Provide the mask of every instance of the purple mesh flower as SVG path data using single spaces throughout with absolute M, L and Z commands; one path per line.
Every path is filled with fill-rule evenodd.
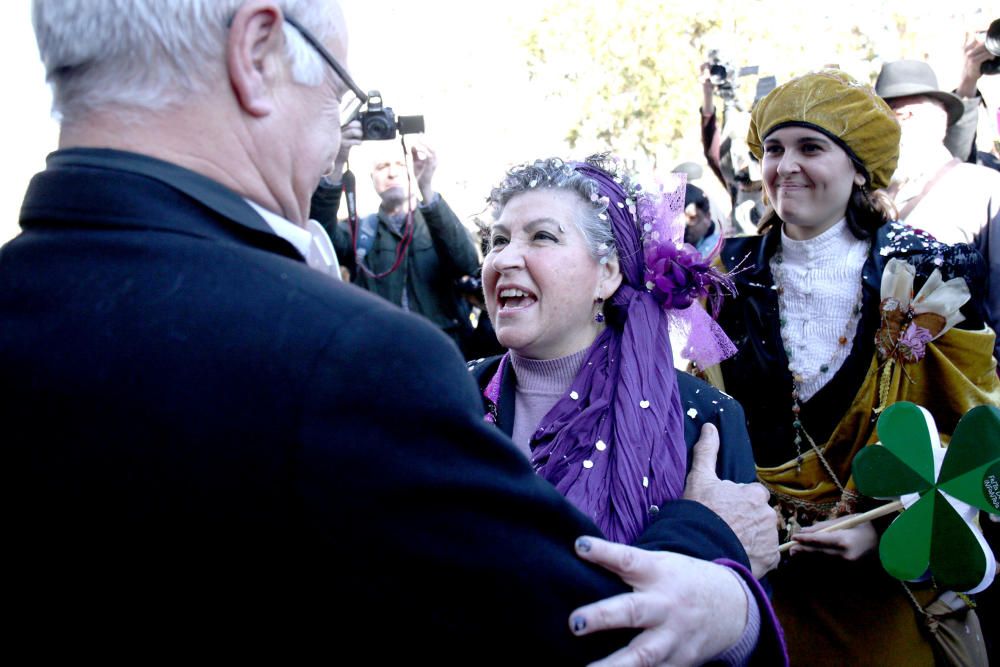
M 645 285 L 656 301 L 668 309 L 686 309 L 696 300 L 708 297 L 713 317 L 717 316 L 724 292 L 735 294 L 735 287 L 729 277 L 720 273 L 692 246 L 686 243 L 679 247 L 671 243 L 646 245 L 646 268 L 644 274 Z
M 926 344 L 932 340 L 933 336 L 929 330 L 911 322 L 906 328 L 899 341 L 899 346 L 905 360 L 909 362 L 914 362 L 923 358 L 926 352 Z

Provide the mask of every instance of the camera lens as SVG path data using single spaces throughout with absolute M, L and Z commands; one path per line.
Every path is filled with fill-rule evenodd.
M 727 77 L 727 70 L 725 66 L 718 64 L 712 64 L 709 69 L 709 72 L 711 81 L 714 85 L 718 85 L 724 82 Z
M 997 74 L 1000 70 L 1000 18 L 992 22 L 989 27 L 984 41 L 984 45 L 988 52 L 995 56 L 991 60 L 987 60 L 981 64 L 981 73 L 987 75 Z
M 384 116 L 375 116 L 367 118 L 363 128 L 363 134 L 365 138 L 376 140 L 387 139 L 392 137 L 392 130 Z

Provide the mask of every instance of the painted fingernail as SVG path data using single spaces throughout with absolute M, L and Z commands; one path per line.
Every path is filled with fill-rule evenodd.
M 576 540 L 575 545 L 577 550 L 582 553 L 586 553 L 590 551 L 592 547 L 592 545 L 589 539 L 585 537 L 581 537 Z
M 572 620 L 572 631 L 576 634 L 583 632 L 586 628 L 586 621 L 585 617 L 581 616 L 575 616 Z

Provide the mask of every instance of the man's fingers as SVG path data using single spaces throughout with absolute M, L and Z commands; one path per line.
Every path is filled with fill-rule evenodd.
M 649 665 L 660 665 L 665 663 L 677 647 L 678 639 L 673 633 L 662 632 L 658 633 L 644 632 L 638 636 L 627 646 L 617 651 L 603 659 L 589 664 L 588 667 L 641 667 Z
M 692 466 L 689 474 L 699 473 L 697 474 L 715 476 L 719 447 L 719 435 L 715 425 L 706 422 L 702 427 L 699 439 L 694 445 L 693 452 Z
M 639 583 L 639 577 L 642 573 L 642 564 L 649 558 L 650 553 L 640 549 L 590 536 L 585 536 L 577 539 L 575 546 L 577 554 L 583 559 L 601 566 L 617 575 L 627 584 L 633 586 Z

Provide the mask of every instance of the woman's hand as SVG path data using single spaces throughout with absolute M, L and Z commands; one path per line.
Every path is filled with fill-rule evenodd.
M 735 644 L 741 637 L 747 621 L 747 596 L 735 573 L 720 565 L 669 552 L 648 551 L 592 537 L 581 537 L 576 544 L 578 556 L 618 574 L 635 592 L 615 596 L 577 609 L 570 616 L 570 627 L 575 634 L 584 635 L 603 630 L 623 628 L 640 628 L 644 629 L 628 646 L 593 664 L 600 667 L 622 667 L 634 665 L 690 665 L 701 664 L 717 656 Z
M 692 466 L 688 475 L 683 497 L 703 504 L 725 520 L 740 540 L 748 556 L 754 576 L 759 578 L 777 566 L 780 559 L 777 515 L 768 503 L 770 493 L 759 483 L 741 484 L 726 480 L 720 480 L 716 474 L 716 465 L 720 443 L 717 429 L 712 423 L 706 423 L 694 448 Z
M 854 515 L 848 515 L 835 519 L 818 522 L 795 533 L 791 538 L 795 543 L 789 550 L 790 557 L 803 552 L 823 553 L 854 561 L 874 550 L 878 542 L 878 535 L 870 522 L 850 528 L 819 533 L 815 532 L 829 525 L 840 522 Z

